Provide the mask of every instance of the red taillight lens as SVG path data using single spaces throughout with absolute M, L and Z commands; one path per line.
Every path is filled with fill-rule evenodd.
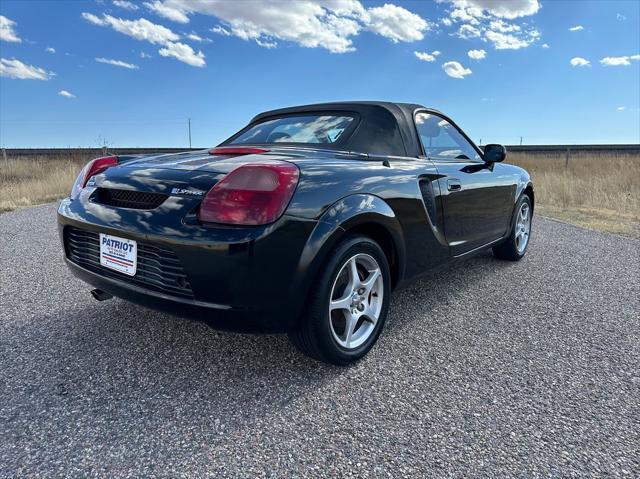
M 79 174 L 72 188 L 71 194 L 71 198 L 74 199 L 79 195 L 80 191 L 84 188 L 91 177 L 104 171 L 110 167 L 118 164 L 118 158 L 115 156 L 111 156 L 107 157 L 95 158 L 85 165 Z
M 247 147 L 217 147 L 209 150 L 209 154 L 214 155 L 226 155 L 235 156 L 253 154 L 259 154 L 264 153 L 269 151 L 261 148 Z
M 200 221 L 234 225 L 262 225 L 274 222 L 283 214 L 294 192 L 298 182 L 299 172 L 298 168 L 293 164 L 282 161 L 267 161 L 265 162 L 242 165 L 229 173 L 208 192 L 201 204 L 198 216 Z

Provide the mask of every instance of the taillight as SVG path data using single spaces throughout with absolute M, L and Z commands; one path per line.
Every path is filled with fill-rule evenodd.
M 259 154 L 264 153 L 269 151 L 261 148 L 249 147 L 217 147 L 209 150 L 209 154 L 214 155 L 226 155 L 235 156 L 253 154 Z
M 208 192 L 201 204 L 198 216 L 201 221 L 233 225 L 262 225 L 274 222 L 283 214 L 297 186 L 299 175 L 299 169 L 294 164 L 282 161 L 267 161 L 259 163 L 245 164 L 231 171 Z
M 118 160 L 117 156 L 110 156 L 108 157 L 103 157 L 94 159 L 87 163 L 80 172 L 71 190 L 71 199 L 76 199 L 80 192 L 86 185 L 90 178 L 104 171 L 110 167 L 118 164 Z

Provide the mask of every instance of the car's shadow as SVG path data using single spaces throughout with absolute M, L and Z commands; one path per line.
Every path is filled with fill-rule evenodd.
M 284 335 L 246 335 L 214 331 L 202 323 L 180 319 L 132 305 L 119 299 L 99 303 L 87 298 L 66 308 L 65 316 L 44 321 L 42 329 L 33 328 L 23 331 L 30 349 L 11 357 L 6 366 L 20 368 L 20 361 L 27 357 L 38 377 L 22 378 L 18 371 L 12 379 L 26 382 L 32 393 L 49 396 L 54 401 L 70 402 L 78 409 L 90 408 L 93 414 L 101 414 L 102 408 L 112 404 L 126 404 L 134 408 L 160 410 L 182 404 L 189 409 L 183 414 L 250 419 L 278 410 L 315 390 L 343 380 L 344 374 L 353 374 L 353 368 L 343 368 L 322 364 L 304 357 L 291 346 Z M 497 261 L 489 254 L 483 254 L 456 268 L 451 267 L 431 273 L 394 297 L 384 335 L 370 356 L 354 367 L 383 368 L 385 358 L 396 353 L 385 346 L 419 322 L 444 321 L 430 313 L 436 305 L 451 301 L 477 281 L 484 280 L 498 268 L 508 268 L 510 263 Z

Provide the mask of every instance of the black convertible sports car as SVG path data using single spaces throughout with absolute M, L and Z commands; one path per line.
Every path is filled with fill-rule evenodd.
M 526 254 L 534 205 L 534 191 L 528 172 L 518 167 L 501 163 L 507 153 L 502 145 L 487 145 L 482 152 L 445 114 L 418 105 L 380 102 L 342 102 L 289 108 L 260 113 L 243 129 L 214 149 L 166 155 L 102 157 L 89 162 L 78 176 L 69 198 L 62 201 L 57 215 L 66 261 L 73 273 L 96 288 L 91 293 L 100 300 L 116 296 L 150 307 L 203 320 L 217 327 L 245 331 L 286 332 L 298 348 L 314 358 L 336 364 L 348 364 L 369 352 L 383 328 L 392 291 L 431 268 L 491 247 L 498 258 L 517 261 Z

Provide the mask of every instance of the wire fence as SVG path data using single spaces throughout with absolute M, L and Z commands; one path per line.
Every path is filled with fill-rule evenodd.
M 92 158 L 109 154 L 120 155 L 130 154 L 134 155 L 141 154 L 159 154 L 201 150 L 202 148 L 131 148 L 122 147 L 118 148 L 106 147 L 99 148 L 9 148 L 1 150 L 2 159 L 5 163 L 11 160 L 43 158 L 49 160 L 73 160 L 81 158 Z M 567 164 L 574 157 L 578 158 L 585 153 L 624 153 L 640 156 L 640 144 L 595 144 L 593 145 L 510 145 L 506 146 L 508 152 L 519 153 L 526 153 L 532 155 L 563 155 Z

